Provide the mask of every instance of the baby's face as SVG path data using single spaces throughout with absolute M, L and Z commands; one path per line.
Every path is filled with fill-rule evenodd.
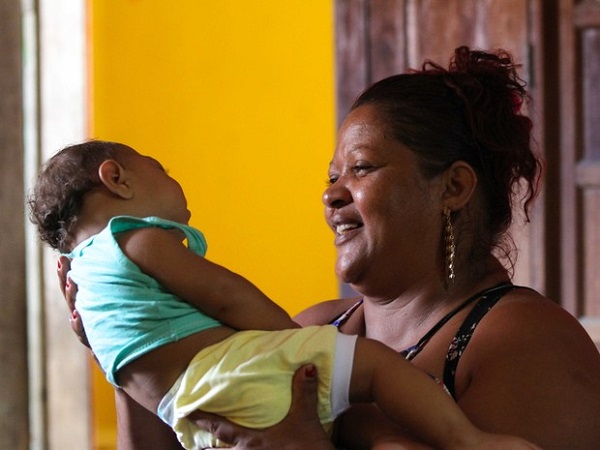
M 136 204 L 137 214 L 143 214 L 147 216 L 155 216 L 181 223 L 188 224 L 191 215 L 187 207 L 187 201 L 183 190 L 178 182 L 168 174 L 162 165 L 154 158 L 140 154 L 129 148 L 122 162 L 130 176 L 134 191 L 133 199 Z

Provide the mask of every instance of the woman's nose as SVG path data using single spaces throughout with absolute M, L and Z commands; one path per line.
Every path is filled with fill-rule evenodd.
M 337 182 L 330 185 L 324 192 L 322 197 L 322 201 L 325 207 L 337 209 L 343 207 L 351 202 L 351 196 L 348 190 L 344 187 L 340 185 L 338 180 Z

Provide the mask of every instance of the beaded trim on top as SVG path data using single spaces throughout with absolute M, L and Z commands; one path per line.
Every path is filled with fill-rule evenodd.
M 411 360 L 420 353 L 420 352 L 432 337 L 452 318 L 458 313 L 476 300 L 486 297 L 502 289 L 513 286 L 511 282 L 504 282 L 491 288 L 486 289 L 477 293 L 470 297 L 447 314 L 441 319 L 414 345 L 400 352 L 407 360 Z
M 510 281 L 501 283 L 495 286 L 479 292 L 470 297 L 447 314 L 439 321 L 414 345 L 398 353 L 402 355 L 409 361 L 416 357 L 433 336 L 453 317 L 463 309 L 478 299 L 488 296 L 499 290 L 513 286 Z M 362 298 L 329 324 L 339 327 L 346 322 L 359 307 L 363 304 L 364 300 Z
M 333 325 L 338 328 L 344 323 L 345 323 L 348 318 L 361 306 L 364 300 L 362 298 L 353 305 L 346 311 L 336 319 L 329 323 Z

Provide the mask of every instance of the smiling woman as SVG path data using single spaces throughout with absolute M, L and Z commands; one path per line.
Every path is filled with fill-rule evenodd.
M 385 78 L 361 94 L 342 124 L 329 172 L 329 184 L 323 196 L 327 221 L 334 232 L 338 253 L 337 274 L 360 293 L 361 297 L 317 304 L 295 317 L 302 326 L 333 323 L 343 332 L 380 340 L 443 385 L 462 411 L 484 430 L 521 436 L 545 449 L 594 449 L 600 439 L 600 355 L 588 335 L 575 318 L 533 289 L 512 284 L 510 235 L 513 209 L 522 208 L 526 215 L 537 192 L 540 162 L 532 147 L 531 121 L 518 106 L 528 97 L 509 54 L 502 51 L 483 52 L 460 46 L 448 68 L 426 62 L 420 70 Z M 294 410 L 281 424 L 261 432 L 245 430 L 211 416 L 201 422 L 246 449 L 311 448 L 332 449 L 317 432 L 301 433 L 313 419 L 309 410 Z M 376 405 L 355 405 L 338 420 L 337 444 L 347 448 L 424 448 L 390 422 Z M 428 403 L 424 395 L 416 403 Z

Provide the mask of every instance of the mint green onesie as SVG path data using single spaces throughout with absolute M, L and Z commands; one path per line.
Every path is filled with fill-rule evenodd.
M 166 290 L 153 278 L 145 274 L 123 254 L 115 238 L 118 233 L 139 228 L 149 227 L 175 228 L 181 230 L 187 238 L 189 248 L 201 256 L 205 255 L 207 246 L 203 235 L 200 231 L 189 226 L 155 217 L 141 218 L 119 216 L 112 219 L 104 230 L 82 242 L 68 255 L 72 260 L 69 276 L 78 286 L 76 308 L 82 319 L 90 345 L 108 379 L 112 384 L 117 385 L 116 372 L 129 362 L 152 350 L 200 331 L 219 326 L 220 322 L 203 314 L 197 309 Z

